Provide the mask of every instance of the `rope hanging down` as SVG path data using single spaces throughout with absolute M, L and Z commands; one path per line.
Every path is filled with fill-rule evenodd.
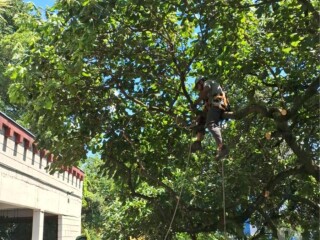
M 226 228 L 226 212 L 225 195 L 225 186 L 224 169 L 224 159 L 221 160 L 222 170 L 222 184 L 223 204 L 222 203 L 223 207 L 223 224 L 224 234 L 224 238 L 227 239 Z
M 227 239 L 226 224 L 226 213 L 225 194 L 225 183 L 224 164 L 224 159 L 221 160 L 222 172 L 222 191 L 223 197 L 222 195 L 223 201 L 222 199 L 223 215 L 223 224 L 224 238 Z M 173 222 L 175 218 L 179 204 L 180 204 L 180 200 L 182 193 L 184 187 L 185 181 L 183 181 L 179 194 L 175 208 L 170 224 L 167 232 L 165 236 L 164 240 L 167 240 L 167 238 L 171 230 Z M 186 168 L 188 168 L 189 167 L 191 151 L 191 147 L 192 143 L 190 143 L 187 162 Z
M 171 230 L 172 225 L 175 218 L 178 207 L 180 203 L 180 200 L 182 193 L 184 187 L 185 181 L 183 181 L 179 194 L 176 205 L 173 216 L 170 223 L 168 230 L 165 236 L 164 240 L 166 240 Z M 188 169 L 190 160 L 191 151 L 191 147 L 192 143 L 190 143 L 189 149 L 187 162 L 186 169 Z M 191 136 L 192 138 L 192 134 L 191 132 Z

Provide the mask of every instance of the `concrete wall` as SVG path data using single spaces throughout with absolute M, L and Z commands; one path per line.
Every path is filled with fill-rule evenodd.
M 61 173 L 56 172 L 53 176 L 49 174 L 45 167 L 50 166 L 53 157 L 44 150 L 40 151 L 33 145 L 34 139 L 33 135 L 15 123 L 5 115 L 0 114 L 0 209 L 10 209 L 14 208 L 19 209 L 33 209 L 33 218 L 37 217 L 40 225 L 43 218 L 43 213 L 48 213 L 58 215 L 58 220 L 59 228 L 58 233 L 59 239 L 74 239 L 80 234 L 81 228 L 81 208 L 82 192 L 83 174 L 78 168 L 71 168 Z M 34 237 L 31 239 L 40 239 Z

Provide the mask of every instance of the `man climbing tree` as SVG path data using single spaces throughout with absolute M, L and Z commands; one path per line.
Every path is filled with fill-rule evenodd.
M 202 113 L 198 115 L 197 120 L 197 140 L 192 144 L 191 149 L 192 152 L 202 149 L 201 144 L 202 139 L 205 132 L 203 124 L 206 126 L 214 138 L 216 142 L 217 146 L 217 150 L 216 159 L 221 159 L 228 154 L 228 148 L 223 142 L 220 128 L 219 123 L 222 118 L 222 114 L 227 110 L 228 106 L 228 102 L 225 93 L 217 82 L 213 80 L 207 80 L 203 77 L 200 77 L 195 80 L 195 88 L 199 93 L 199 97 L 194 103 L 193 108 L 196 108 L 199 103 L 204 102 L 204 107 Z
M 263 238 L 267 235 L 278 240 L 278 229 L 287 226 L 301 233 L 304 239 L 319 239 L 319 163 L 318 159 L 319 145 L 319 100 L 319 19 L 316 0 L 174 1 L 129 1 L 57 1 L 54 7 L 46 10 L 46 17 L 22 14 L 14 18 L 19 27 L 15 35 L 0 39 L 10 55 L 3 55 L 3 61 L 9 59 L 11 64 L 2 67 L 11 78 L 8 92 L 13 103 L 22 106 L 25 111 L 23 118 L 24 125 L 36 135 L 41 148 L 48 149 L 59 158 L 51 164 L 50 168 L 77 164 L 89 154 L 96 153 L 100 156 L 102 165 L 93 169 L 95 179 L 102 183 L 89 185 L 99 198 L 88 205 L 86 217 L 91 232 L 99 233 L 98 239 L 127 239 L 134 236 L 143 236 L 147 239 L 164 239 L 171 223 L 170 239 L 196 239 L 221 239 L 222 198 L 220 183 L 222 174 L 217 174 L 218 161 L 208 161 L 208 155 L 189 156 L 187 149 L 190 135 L 178 118 L 187 119 L 189 103 L 193 102 L 187 90 L 188 76 L 205 71 L 218 74 L 232 96 L 233 116 L 227 111 L 222 114 L 236 120 L 228 123 L 228 131 L 223 133 L 223 143 L 227 143 L 233 154 L 225 168 L 226 231 L 233 239 L 249 239 L 243 232 L 243 224 L 249 220 L 258 229 L 253 239 Z M 207 116 L 202 116 L 203 131 Z M 175 208 L 177 213 L 171 222 Z M 202 105 L 202 99 L 196 103 Z

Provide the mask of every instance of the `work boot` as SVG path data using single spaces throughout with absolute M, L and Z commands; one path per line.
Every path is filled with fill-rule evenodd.
M 201 141 L 196 141 L 192 143 L 191 146 L 191 152 L 193 153 L 197 151 L 201 151 L 202 150 Z
M 228 147 L 225 145 L 223 145 L 220 150 L 219 148 L 217 151 L 216 158 L 217 160 L 221 160 L 222 159 L 228 155 L 229 151 Z

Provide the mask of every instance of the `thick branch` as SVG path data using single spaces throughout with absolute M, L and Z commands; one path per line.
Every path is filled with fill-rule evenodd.
M 182 90 L 184 94 L 184 95 L 188 101 L 190 106 L 190 108 L 193 104 L 193 103 L 190 96 L 187 91 L 186 88 L 185 84 L 186 80 L 185 75 L 183 75 L 181 74 L 180 78 L 180 82 Z
M 266 214 L 264 210 L 259 208 L 258 207 L 258 212 L 262 215 L 265 220 L 266 220 L 265 225 L 266 225 L 270 226 L 268 227 L 271 228 L 273 236 L 276 237 L 277 235 L 277 226 L 273 221 L 268 214 Z
M 237 217 L 237 221 L 243 222 L 249 218 L 255 211 L 259 209 L 261 205 L 265 203 L 266 198 L 264 194 L 266 192 L 272 192 L 275 187 L 279 183 L 285 179 L 292 175 L 300 174 L 302 168 L 300 167 L 297 167 L 281 172 L 275 176 L 268 182 L 263 191 L 252 204 L 250 204 L 247 208 L 241 215 Z
M 309 206 L 314 210 L 316 216 L 320 216 L 320 205 L 317 203 L 313 202 L 313 201 L 306 198 L 301 197 L 301 196 L 294 195 L 290 195 L 288 199 L 289 199 L 295 202 L 299 202 Z
M 268 108 L 264 106 L 256 104 L 251 104 L 253 105 L 245 106 L 247 107 L 241 109 L 236 112 L 226 112 L 223 114 L 223 118 L 228 119 L 237 119 L 237 120 L 245 118 L 247 116 L 252 113 L 258 113 L 262 115 L 264 117 L 271 118 L 273 117 L 273 113 L 278 112 L 280 112 L 280 109 L 272 107 L 273 108 Z
M 288 112 L 287 119 L 294 117 L 297 113 L 300 108 L 302 107 L 305 102 L 315 95 L 318 94 L 318 90 L 320 85 L 320 82 L 319 77 L 316 77 L 307 89 L 302 97 L 300 96 L 296 96 L 293 103 L 294 103 L 292 108 Z
M 283 120 L 278 120 L 276 122 L 278 130 L 282 133 L 282 136 L 288 145 L 295 154 L 297 157 L 299 163 L 303 166 L 305 171 L 309 174 L 315 177 L 315 178 L 318 182 L 320 179 L 320 171 L 319 167 L 315 164 L 313 162 L 312 158 L 312 154 L 304 150 L 299 146 L 288 125 L 288 122 Z
M 279 132 L 288 145 L 296 155 L 300 164 L 303 165 L 307 173 L 312 175 L 318 180 L 320 180 L 320 170 L 318 166 L 314 164 L 312 158 L 312 154 L 309 153 L 300 148 L 295 139 L 289 127 L 287 122 L 288 116 L 281 114 L 281 109 L 275 108 L 269 108 L 259 105 L 254 104 L 246 107 L 236 112 L 226 112 L 223 114 L 223 118 L 236 119 L 241 119 L 252 113 L 257 113 L 265 117 L 274 119 L 275 123 L 276 123 L 278 132 Z M 300 108 L 304 101 L 305 101 L 311 97 L 316 93 L 319 86 L 319 81 L 315 80 L 309 87 L 303 97 L 301 103 L 300 101 L 295 104 L 292 112 L 296 112 Z

